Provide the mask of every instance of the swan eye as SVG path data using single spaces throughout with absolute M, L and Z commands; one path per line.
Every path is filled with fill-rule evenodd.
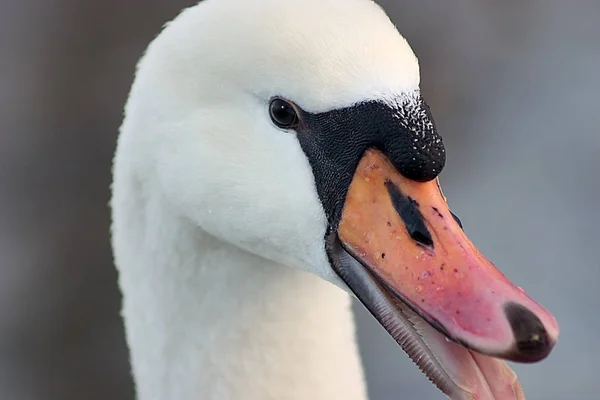
M 276 98 L 271 101 L 269 106 L 270 112 L 270 116 L 274 124 L 281 128 L 291 128 L 295 126 L 298 122 L 298 116 L 294 106 L 290 103 L 280 98 Z

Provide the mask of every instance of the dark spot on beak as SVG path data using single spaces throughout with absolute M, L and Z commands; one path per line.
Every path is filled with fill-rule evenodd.
M 392 182 L 388 180 L 385 184 L 395 209 L 404 223 L 410 237 L 418 243 L 428 247 L 433 248 L 434 243 L 432 237 L 425 224 L 424 219 L 420 211 L 418 202 L 402 193 L 398 187 Z
M 516 350 L 518 358 L 524 362 L 532 362 L 540 360 L 546 357 L 549 353 L 554 345 L 549 338 L 545 328 L 539 318 L 522 305 L 512 302 L 507 302 L 504 307 L 505 313 L 512 329 L 516 344 Z

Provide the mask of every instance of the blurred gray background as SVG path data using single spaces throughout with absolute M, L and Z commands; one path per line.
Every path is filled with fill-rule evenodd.
M 423 89 L 447 144 L 449 159 L 441 179 L 453 210 L 460 215 L 472 240 L 516 283 L 553 312 L 561 324 L 561 339 L 553 354 L 541 364 L 515 366 L 530 400 L 599 399 L 600 321 L 600 169 L 600 0 L 526 0 L 453 0 L 380 0 L 421 60 Z M 133 393 L 119 312 L 120 300 L 108 240 L 110 163 L 124 104 L 137 58 L 162 25 L 194 0 L 1 0 L 0 5 L 0 400 L 133 399 Z M 443 399 L 364 310 L 356 306 L 360 340 L 372 399 Z

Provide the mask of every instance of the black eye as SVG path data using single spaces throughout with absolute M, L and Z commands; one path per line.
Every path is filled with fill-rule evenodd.
M 283 128 L 290 128 L 294 126 L 298 123 L 298 116 L 293 106 L 288 102 L 284 100 L 278 98 L 272 100 L 269 107 L 270 109 L 270 115 L 272 120 L 278 127 Z

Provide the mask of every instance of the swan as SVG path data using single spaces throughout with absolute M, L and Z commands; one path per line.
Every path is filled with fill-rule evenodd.
M 122 310 L 137 396 L 140 400 L 311 399 L 364 400 L 367 395 L 350 306 L 351 296 L 357 297 L 435 385 L 451 399 L 524 399 L 517 377 L 504 361 L 535 362 L 547 357 L 559 337 L 559 328 L 553 316 L 505 278 L 468 240 L 457 217 L 450 211 L 437 179 L 447 155 L 420 87 L 418 60 L 382 9 L 371 0 L 205 0 L 181 12 L 151 43 L 139 63 L 127 103 L 114 158 L 112 194 L 112 243 L 123 299 Z

